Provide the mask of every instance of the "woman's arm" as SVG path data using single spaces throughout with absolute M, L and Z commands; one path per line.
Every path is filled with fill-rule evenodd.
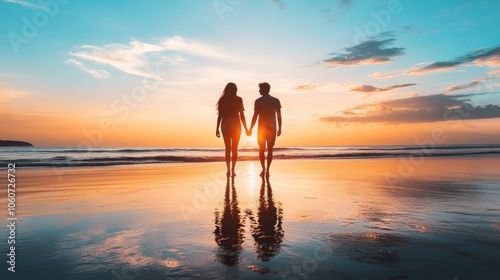
M 219 113 L 217 119 L 216 132 L 216 136 L 219 137 L 220 137 L 220 133 L 219 129 L 222 119 Z
M 246 132 L 248 131 L 245 117 L 244 112 L 242 109 L 239 114 L 240 116 L 241 121 L 245 129 L 245 133 Z

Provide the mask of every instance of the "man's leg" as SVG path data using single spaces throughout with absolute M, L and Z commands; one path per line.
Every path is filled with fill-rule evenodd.
M 265 149 L 266 141 L 265 130 L 263 130 L 260 126 L 258 129 L 257 138 L 259 146 L 259 159 L 261 164 L 262 170 L 262 171 L 260 174 L 260 176 L 264 176 L 265 174 Z
M 259 145 L 259 159 L 261 164 L 262 170 L 260 176 L 264 176 L 265 172 L 265 141 L 263 145 Z
M 272 162 L 273 156 L 273 146 L 271 142 L 272 141 L 267 141 L 268 152 L 267 155 L 267 170 L 266 175 L 269 175 L 269 170 Z
M 268 154 L 267 157 L 267 169 L 266 176 L 269 176 L 269 171 L 273 158 L 273 150 L 275 142 L 276 136 L 276 130 L 274 129 L 272 129 L 268 132 L 270 132 L 266 141 L 267 143 Z

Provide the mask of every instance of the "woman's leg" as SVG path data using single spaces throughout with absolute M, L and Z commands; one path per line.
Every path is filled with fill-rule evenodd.
M 234 171 L 235 169 L 236 162 L 238 157 L 238 146 L 241 134 L 241 130 L 237 130 L 239 131 L 235 131 L 233 136 L 232 139 L 231 149 L 232 151 L 232 175 L 234 176 L 236 175 Z
M 225 158 L 227 170 L 227 174 L 229 177 L 230 173 L 230 162 L 231 144 L 231 134 L 229 133 L 224 133 L 223 131 L 223 136 L 225 147 Z

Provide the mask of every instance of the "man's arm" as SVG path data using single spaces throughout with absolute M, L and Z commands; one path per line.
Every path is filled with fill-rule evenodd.
M 254 112 L 251 123 L 250 127 L 247 134 L 249 136 L 251 136 L 252 132 L 252 130 L 257 120 L 258 114 L 259 116 L 258 104 L 257 99 L 254 104 Z
M 279 107 L 276 112 L 277 116 L 278 126 L 277 136 L 280 136 L 281 134 L 282 123 L 281 110 Z
M 257 112 L 254 112 L 254 116 L 253 114 L 251 125 L 249 130 L 247 131 L 250 132 L 246 135 L 250 136 L 252 132 L 252 130 L 257 120 L 258 114 Z

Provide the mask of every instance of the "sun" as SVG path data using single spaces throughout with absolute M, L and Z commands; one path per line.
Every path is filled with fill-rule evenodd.
M 252 147 L 258 147 L 257 135 L 258 134 L 254 133 L 250 136 L 244 135 L 241 140 L 244 140 L 240 142 L 242 142 L 243 146 Z

